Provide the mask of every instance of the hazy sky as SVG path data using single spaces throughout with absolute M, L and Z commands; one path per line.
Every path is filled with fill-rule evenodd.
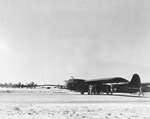
M 91 79 L 96 78 L 120 76 L 130 80 L 133 74 L 137 73 L 140 75 L 142 82 L 150 82 L 150 8 L 150 0 L 1 0 L 0 3 L 0 82 L 11 82 L 15 83 L 19 82 L 26 83 L 33 81 L 39 83 L 63 84 L 63 81 L 69 79 L 71 75 L 77 78 L 82 78 Z

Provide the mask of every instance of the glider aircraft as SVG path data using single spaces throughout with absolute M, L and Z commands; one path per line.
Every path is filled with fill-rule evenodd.
M 138 96 L 143 95 L 143 89 L 142 91 L 143 86 L 145 86 L 150 85 L 150 83 L 142 84 L 140 78 L 138 74 L 134 74 L 132 77 L 131 81 L 129 81 L 123 78 L 119 77 L 107 78 L 103 78 L 90 80 L 80 79 L 76 79 L 72 76 L 69 80 L 65 81 L 66 83 L 65 85 L 66 89 L 73 90 L 71 91 L 81 92 L 79 93 L 84 94 L 86 91 L 89 95 L 92 94 L 102 94 L 104 93 L 113 95 L 111 94 L 116 93 L 137 93 L 140 95 Z

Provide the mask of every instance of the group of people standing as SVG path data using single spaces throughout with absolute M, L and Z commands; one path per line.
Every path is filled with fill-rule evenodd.
M 111 85 L 107 85 L 97 84 L 94 85 L 90 84 L 88 88 L 88 94 L 90 95 L 95 94 L 93 95 L 97 94 L 101 94 L 105 93 L 108 94 L 112 94 L 113 90 Z

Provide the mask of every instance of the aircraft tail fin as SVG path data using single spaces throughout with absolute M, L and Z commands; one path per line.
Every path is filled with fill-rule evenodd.
M 141 84 L 141 82 L 140 78 L 138 74 L 134 74 L 131 80 L 128 84 L 130 87 L 140 88 Z

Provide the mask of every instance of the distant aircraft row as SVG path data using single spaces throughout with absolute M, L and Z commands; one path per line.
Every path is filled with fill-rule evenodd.
M 47 89 L 51 89 L 49 88 L 53 86 L 56 87 L 61 88 L 64 86 L 57 84 L 59 85 L 47 84 L 37 84 L 33 82 L 32 82 L 28 84 L 23 84 L 20 82 L 16 83 L 18 84 L 11 84 L 13 83 L 6 84 L 8 83 L 2 84 L 0 84 L 0 87 L 4 88 L 2 87 L 7 88 L 29 88 L 33 89 L 31 88 L 42 87 L 47 87 Z
M 13 83 L 6 84 L 8 83 L 2 84 L 0 84 L 0 87 L 13 88 L 26 88 L 24 87 L 29 88 L 36 88 L 37 84 L 36 84 L 33 82 L 32 82 L 28 84 L 21 84 L 21 82 L 16 83 L 18 84 L 11 84 Z
M 80 79 L 76 79 L 72 76 L 69 80 L 65 81 L 66 82 L 65 87 L 65 88 L 73 91 L 80 92 L 82 94 L 86 93 L 86 91 L 89 95 L 94 94 L 102 94 L 104 93 L 113 95 L 111 94 L 116 93 L 138 93 L 139 97 L 140 95 L 144 95 L 143 92 L 150 92 L 150 83 L 141 83 L 141 80 L 138 74 L 134 74 L 130 82 L 127 80 L 123 78 L 119 77 L 107 78 L 103 78 L 90 80 Z

